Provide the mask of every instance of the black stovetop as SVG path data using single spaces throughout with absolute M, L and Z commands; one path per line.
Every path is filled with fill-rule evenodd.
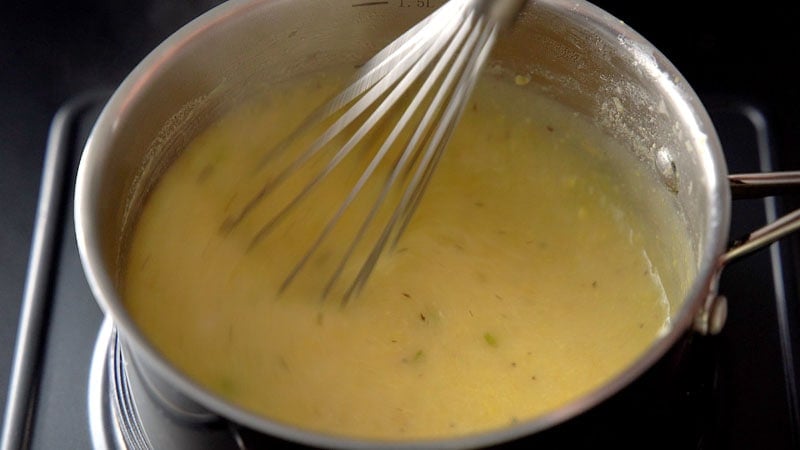
M 148 51 L 181 25 L 221 0 L 131 0 L 124 2 L 80 0 L 66 2 L 11 2 L 0 15 L 0 134 L 0 392 L 0 405 L 4 404 L 8 374 L 19 317 L 34 222 L 42 160 L 55 154 L 55 170 L 64 169 L 64 178 L 53 188 L 58 202 L 48 212 L 53 239 L 45 249 L 53 252 L 32 266 L 53 271 L 39 272 L 37 296 L 43 319 L 42 347 L 32 351 L 42 362 L 29 370 L 33 377 L 35 407 L 26 428 L 12 431 L 20 437 L 29 437 L 24 448 L 90 448 L 86 408 L 89 362 L 102 317 L 87 288 L 76 253 L 71 218 L 71 186 L 75 159 L 98 108 L 97 100 L 65 109 L 70 114 L 50 144 L 46 145 L 47 128 L 57 107 L 88 89 L 114 87 Z M 632 418 L 613 415 L 613 405 L 591 413 L 604 419 L 589 425 L 564 426 L 549 434 L 594 448 L 618 436 L 630 443 L 640 434 L 652 434 L 636 448 L 651 448 L 653 442 L 674 448 L 733 449 L 784 449 L 799 448 L 796 385 L 800 320 L 798 296 L 800 241 L 797 236 L 767 250 L 763 250 L 726 268 L 721 290 L 730 300 L 730 318 L 721 336 L 692 339 L 687 351 L 673 351 L 697 369 L 680 371 L 677 378 L 661 385 L 661 397 L 655 399 L 632 392 L 617 402 L 642 412 L 638 407 L 647 404 L 649 413 Z M 796 52 L 796 13 L 783 2 L 773 0 L 737 5 L 725 0 L 643 2 L 596 0 L 596 4 L 616 15 L 653 42 L 673 62 L 709 106 L 722 138 L 732 173 L 761 169 L 760 148 L 768 148 L 776 169 L 800 169 L 800 92 L 792 57 Z M 760 200 L 736 201 L 732 235 L 737 236 L 765 221 L 767 204 Z M 757 106 L 766 119 L 767 129 L 760 128 L 739 104 L 740 100 Z M 777 200 L 777 209 L 800 206 L 800 197 Z M 659 385 L 657 376 L 645 377 L 640 384 Z M 766 129 L 768 133 L 768 146 L 758 145 Z M 653 422 L 667 420 L 661 428 L 646 425 Z M 25 289 L 26 300 L 31 292 L 30 282 Z M 775 284 L 776 276 L 784 277 L 783 283 Z

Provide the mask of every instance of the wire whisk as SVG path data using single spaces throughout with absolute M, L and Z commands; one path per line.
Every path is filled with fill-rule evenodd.
M 389 130 L 385 138 L 369 152 L 368 162 L 349 192 L 280 286 L 282 293 L 305 267 L 367 184 L 390 155 L 395 156 L 377 195 L 350 242 L 346 246 L 321 294 L 325 299 L 342 276 L 344 269 L 365 237 L 389 199 L 396 202 L 385 221 L 377 226 L 380 231 L 341 298 L 344 305 L 361 290 L 387 246 L 396 244 L 414 213 L 459 119 L 501 29 L 513 20 L 525 0 L 450 0 L 378 53 L 358 70 L 353 83 L 307 117 L 303 123 L 264 155 L 261 164 L 266 165 L 281 155 L 302 136 L 323 124 L 331 123 L 311 144 L 276 175 L 262 186 L 238 212 L 227 219 L 222 229 L 231 230 L 243 221 L 256 207 L 333 142 L 344 142 L 288 203 L 277 211 L 252 237 L 250 247 L 256 246 L 306 198 L 311 195 L 339 164 L 375 129 Z M 393 147 L 402 145 L 402 150 L 389 152 Z M 400 188 L 399 195 L 390 195 L 393 190 Z M 397 142 L 407 138 L 404 145 Z

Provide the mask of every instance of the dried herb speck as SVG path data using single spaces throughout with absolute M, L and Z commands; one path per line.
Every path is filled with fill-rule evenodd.
M 290 370 L 289 366 L 286 360 L 283 356 L 279 356 L 278 358 L 278 362 L 281 367 L 287 371 L 291 371 Z
M 201 184 L 205 182 L 213 172 L 213 166 L 210 164 L 206 164 L 201 170 L 198 174 L 196 178 L 196 183 Z
M 424 351 L 420 349 L 411 357 L 405 357 L 400 360 L 404 363 L 414 363 L 421 362 L 424 358 Z

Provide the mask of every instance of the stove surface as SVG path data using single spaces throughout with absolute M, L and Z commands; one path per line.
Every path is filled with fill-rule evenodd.
M 92 444 L 87 417 L 87 395 L 92 354 L 104 318 L 90 296 L 77 256 L 71 213 L 71 179 L 80 148 L 106 94 L 95 94 L 66 106 L 47 146 L 47 131 L 56 108 L 88 89 L 113 88 L 156 45 L 182 25 L 222 0 L 130 0 L 123 2 L 76 0 L 68 2 L 10 2 L 0 16 L 0 58 L 5 64 L 0 73 L 0 270 L 0 416 L 16 411 L 2 411 L 19 322 L 31 339 L 22 343 L 30 358 L 25 373 L 32 395 L 21 395 L 23 426 L 8 432 L 16 445 L 0 448 L 8 450 L 19 448 L 90 448 Z M 655 434 L 638 446 L 679 434 L 683 448 L 718 449 L 798 449 L 797 387 L 800 305 L 798 300 L 800 239 L 797 235 L 726 268 L 721 291 L 730 298 L 730 317 L 722 334 L 711 339 L 694 339 L 690 358 L 699 369 L 679 379 L 685 389 L 671 401 L 686 404 L 692 412 L 654 431 L 635 420 L 608 418 L 619 434 Z M 793 66 L 796 49 L 796 16 L 787 2 L 770 1 L 736 4 L 724 0 L 642 2 L 595 0 L 595 4 L 612 13 L 646 37 L 672 61 L 708 105 L 723 141 L 732 172 L 756 171 L 771 165 L 782 170 L 800 169 L 800 89 Z M 736 237 L 763 223 L 771 212 L 800 207 L 800 195 L 771 202 L 756 200 L 735 202 L 732 236 Z M 596 424 L 595 429 L 563 427 L 552 435 L 584 435 L 583 442 L 615 434 Z M 58 183 L 43 183 L 52 198 L 44 203 L 37 200 L 42 162 L 48 156 L 46 172 L 64 175 Z M 29 264 L 32 231 L 48 238 L 35 245 Z M 20 304 L 35 303 L 34 314 L 19 315 Z M 38 206 L 42 212 L 34 228 L 34 214 Z

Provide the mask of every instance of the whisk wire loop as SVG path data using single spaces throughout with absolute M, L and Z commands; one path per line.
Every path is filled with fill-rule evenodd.
M 357 247 L 362 245 L 380 212 L 384 210 L 393 188 L 398 189 L 399 201 L 382 225 L 375 225 L 380 232 L 357 270 L 355 278 L 346 287 L 340 303 L 344 305 L 361 290 L 390 241 L 393 248 L 408 225 L 436 168 L 497 37 L 498 31 L 525 0 L 451 0 L 382 50 L 360 68 L 354 80 L 347 88 L 311 113 L 295 130 L 265 153 L 258 166 L 258 170 L 285 153 L 297 140 L 330 119 L 334 120 L 312 143 L 258 190 L 240 210 L 223 224 L 223 229 L 229 231 L 238 225 L 267 197 L 315 158 L 347 129 L 356 129 L 346 140 L 283 207 L 258 229 L 250 242 L 250 249 L 258 244 L 330 175 L 333 170 L 373 131 L 386 125 L 400 101 L 413 94 L 376 151 L 370 153 L 369 161 L 344 199 L 326 221 L 309 247 L 291 269 L 279 288 L 282 293 L 306 266 L 362 192 L 404 132 L 411 134 L 405 145 L 390 163 L 390 170 L 363 218 L 359 219 L 354 236 L 345 247 L 321 293 L 321 299 L 325 299 L 340 280 Z
M 359 117 L 396 82 L 413 67 L 418 65 L 421 55 L 427 54 L 434 42 L 430 38 L 448 33 L 463 20 L 462 10 L 467 6 L 461 2 L 450 2 L 405 33 L 363 65 L 355 80 L 347 88 L 311 113 L 296 129 L 265 153 L 256 167 L 258 171 L 288 150 L 292 144 L 324 120 L 334 115 L 358 98 L 358 100 L 317 139 L 285 169 L 262 187 L 245 205 L 238 214 L 228 219 L 222 228 L 226 231 L 234 228 L 258 206 L 260 202 L 298 170 Z M 271 221 L 259 231 L 250 244 L 251 249 L 278 223 Z M 275 216 L 285 216 L 285 210 Z
M 391 93 L 373 115 L 380 117 L 392 106 L 409 87 L 412 83 L 403 83 L 392 89 L 399 79 L 412 70 L 417 76 L 425 66 L 421 61 L 432 59 L 431 47 L 438 42 L 430 38 L 445 36 L 461 21 L 463 14 L 446 15 L 437 13 L 419 32 L 425 39 L 406 40 L 392 53 L 385 55 L 387 60 L 367 67 L 363 74 L 345 90 L 306 118 L 298 128 L 274 147 L 263 157 L 259 167 L 263 166 L 281 154 L 301 136 L 324 119 L 332 116 L 355 100 L 354 104 L 349 108 L 315 140 L 307 150 L 300 155 L 286 168 L 260 189 L 237 215 L 228 222 L 227 228 L 232 228 L 244 219 L 260 202 L 304 165 L 388 92 Z M 249 247 L 254 247 L 323 179 L 342 161 L 370 130 L 367 125 L 379 121 L 372 119 L 366 121 L 336 154 L 329 165 L 313 179 L 306 188 L 271 220 L 260 229 L 251 241 Z M 435 35 L 429 28 L 434 28 L 440 32 Z M 388 67 L 392 61 L 397 63 L 392 67 Z
M 346 252 L 340 263 L 323 292 L 323 297 L 327 295 L 357 245 L 366 232 L 368 226 L 386 199 L 392 186 L 404 171 L 406 167 L 413 166 L 415 157 L 419 154 L 419 144 L 429 129 L 434 115 L 441 105 L 443 96 L 451 87 L 454 76 L 442 82 L 437 95 L 426 110 L 425 116 L 421 119 L 408 142 L 393 165 L 393 169 L 386 181 L 371 210 Z M 462 23 L 460 28 L 414 97 L 377 154 L 383 154 L 393 145 L 397 137 L 406 126 L 423 101 L 447 68 L 466 37 L 471 25 L 471 17 Z M 378 255 L 385 245 L 385 241 L 379 240 L 374 249 Z M 385 229 L 391 230 L 396 222 L 398 216 L 392 216 Z M 343 303 L 347 302 L 352 293 L 347 293 L 343 299 Z M 372 174 L 365 171 L 364 176 L 368 177 Z M 366 264 L 371 263 L 368 259 Z
M 435 58 L 439 57 L 438 61 L 416 93 L 413 100 L 408 105 L 392 130 L 375 153 L 367 166 L 337 211 L 325 226 L 321 233 L 291 272 L 281 287 L 281 291 L 287 287 L 332 230 L 345 211 L 350 206 L 394 144 L 445 69 L 457 49 L 454 45 L 444 48 L 448 42 L 460 42 L 468 30 L 468 21 L 452 24 L 460 27 L 452 40 L 448 39 L 449 33 L 441 33 L 429 50 L 405 76 L 382 104 L 364 123 L 356 135 L 362 137 L 359 132 L 372 129 L 394 103 L 398 97 L 408 89 Z M 412 141 L 393 164 L 395 168 L 386 182 L 355 236 L 323 291 L 322 298 L 326 297 L 358 244 L 366 233 L 368 227 L 379 211 L 396 179 L 400 169 L 405 166 L 409 154 L 413 152 L 416 146 Z M 348 151 L 353 148 L 349 142 L 342 148 Z M 423 128 L 421 123 L 418 128 Z M 383 107 L 388 103 L 388 107 Z
M 355 279 L 343 296 L 342 304 L 346 304 L 362 288 L 390 239 L 394 235 L 394 246 L 402 234 L 421 198 L 424 191 L 465 106 L 481 67 L 487 57 L 496 36 L 496 27 L 490 24 L 487 28 L 484 18 L 478 17 L 479 26 L 474 29 L 458 56 L 431 105 L 417 130 L 422 133 L 434 119 L 434 115 L 445 99 L 445 95 L 455 79 L 457 73 L 461 74 L 454 91 L 447 101 L 445 109 L 436 120 L 436 128 L 429 137 L 420 161 L 412 178 L 405 190 L 398 206 L 394 211 L 377 242 L 368 256 Z

